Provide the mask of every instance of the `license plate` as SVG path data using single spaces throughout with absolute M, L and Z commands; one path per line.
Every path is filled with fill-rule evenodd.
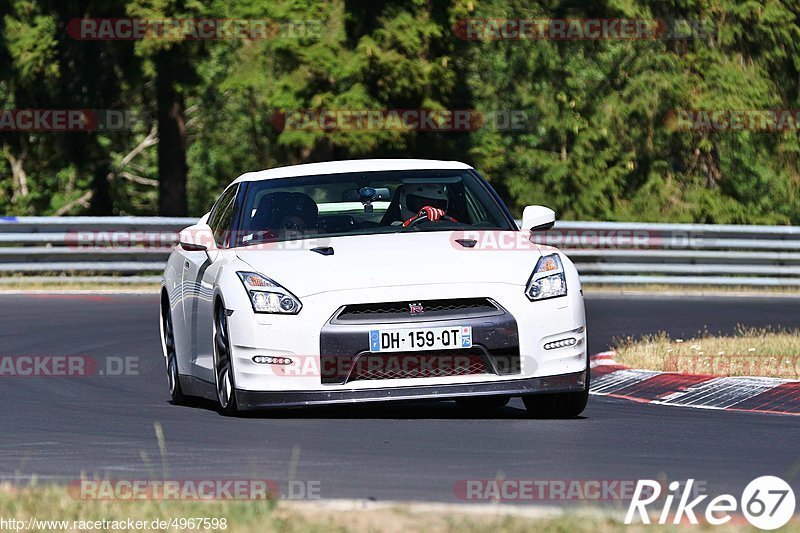
M 418 328 L 379 330 L 373 330 L 369 331 L 370 352 L 393 352 L 472 348 L 472 335 L 471 326 L 454 326 L 452 327 Z

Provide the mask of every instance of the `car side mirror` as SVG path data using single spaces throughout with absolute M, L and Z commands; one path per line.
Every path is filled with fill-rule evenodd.
M 522 230 L 539 231 L 543 231 L 551 229 L 555 223 L 555 212 L 551 209 L 544 206 L 534 205 L 529 205 L 524 208 L 521 227 Z
M 206 224 L 202 223 L 197 224 L 186 228 L 179 232 L 179 244 L 185 251 L 206 251 L 211 248 L 215 248 L 215 243 L 213 233 L 210 227 Z

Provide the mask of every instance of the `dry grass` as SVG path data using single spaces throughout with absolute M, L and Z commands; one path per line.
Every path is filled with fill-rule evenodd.
M 618 354 L 616 361 L 632 368 L 699 374 L 708 374 L 726 376 L 755 376 L 800 379 L 800 330 L 780 330 L 747 328 L 739 326 L 732 336 L 714 336 L 704 332 L 693 338 L 685 339 L 672 339 L 665 333 L 634 339 L 630 337 L 615 340 L 614 347 Z
M 26 521 L 32 517 L 41 520 L 96 521 L 120 521 L 118 531 L 127 531 L 127 519 L 146 521 L 188 518 L 214 518 L 226 520 L 226 527 L 216 531 L 243 532 L 312 532 L 327 533 L 357 531 L 382 532 L 477 532 L 492 531 L 514 533 L 537 531 L 548 533 L 595 532 L 601 533 L 653 531 L 654 526 L 637 525 L 625 526 L 620 520 L 622 513 L 593 510 L 536 512 L 504 514 L 498 508 L 487 506 L 477 513 L 473 506 L 466 511 L 451 506 L 438 510 L 413 505 L 381 506 L 362 509 L 329 507 L 325 502 L 279 503 L 270 501 L 244 502 L 82 501 L 71 498 L 63 487 L 55 486 L 18 489 L 0 485 L 0 518 Z M 657 526 L 657 531 L 712 531 L 722 533 L 732 531 L 751 531 L 750 527 L 738 520 L 723 526 Z M 787 525 L 784 531 L 800 533 L 800 523 L 795 521 Z M 170 528 L 166 531 L 197 531 L 202 529 Z M 80 530 L 71 525 L 61 531 L 75 531 Z

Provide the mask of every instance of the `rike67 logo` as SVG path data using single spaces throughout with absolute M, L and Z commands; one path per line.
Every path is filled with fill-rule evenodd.
M 772 476 L 762 476 L 751 481 L 745 488 L 739 500 L 729 494 L 719 495 L 706 502 L 708 495 L 699 495 L 693 490 L 694 480 L 689 478 L 684 485 L 675 480 L 668 485 L 668 492 L 664 498 L 657 522 L 663 525 L 668 523 L 679 524 L 687 521 L 692 524 L 699 524 L 698 517 L 704 503 L 705 509 L 703 515 L 707 523 L 713 525 L 723 525 L 732 519 L 731 513 L 741 512 L 750 524 L 762 530 L 773 530 L 785 526 L 795 513 L 795 495 L 790 485 L 780 478 Z M 625 518 L 625 524 L 632 524 L 637 514 L 642 523 L 650 525 L 651 513 L 661 505 L 662 487 L 659 482 L 652 480 L 639 480 Z

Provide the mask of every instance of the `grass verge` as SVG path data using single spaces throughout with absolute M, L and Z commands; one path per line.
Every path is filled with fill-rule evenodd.
M 631 337 L 614 340 L 614 349 L 617 353 L 616 362 L 634 368 L 698 374 L 708 374 L 724 376 L 755 376 L 800 379 L 800 330 L 782 330 L 747 328 L 739 326 L 732 336 L 714 336 L 704 332 L 695 337 L 686 339 L 673 339 L 665 333 L 635 339 Z
M 0 517 L 24 522 L 27 527 L 29 519 L 67 521 L 67 524 L 44 524 L 19 531 L 72 531 L 98 529 L 94 522 L 106 520 L 105 530 L 122 531 L 136 531 L 128 528 L 127 520 L 146 522 L 179 520 L 175 527 L 166 527 L 162 531 L 202 531 L 202 527 L 179 527 L 181 519 L 225 519 L 225 527 L 218 527 L 214 531 L 246 532 L 312 532 L 327 533 L 356 531 L 405 532 L 412 531 L 465 533 L 491 531 L 518 533 L 536 531 L 557 533 L 576 532 L 639 532 L 652 531 L 653 526 L 645 525 L 626 526 L 608 512 L 592 511 L 561 512 L 557 511 L 542 512 L 532 517 L 519 512 L 509 515 L 490 505 L 485 506 L 486 511 L 462 510 L 445 505 L 441 511 L 430 507 L 401 504 L 358 508 L 334 508 L 322 502 L 279 503 L 268 501 L 245 502 L 83 501 L 71 498 L 63 487 L 54 486 L 19 489 L 6 486 L 0 488 Z M 659 526 L 658 531 L 748 531 L 753 529 L 738 520 L 723 526 Z M 793 521 L 783 531 L 800 532 L 800 523 Z M 153 531 L 154 527 L 144 527 L 143 531 Z

